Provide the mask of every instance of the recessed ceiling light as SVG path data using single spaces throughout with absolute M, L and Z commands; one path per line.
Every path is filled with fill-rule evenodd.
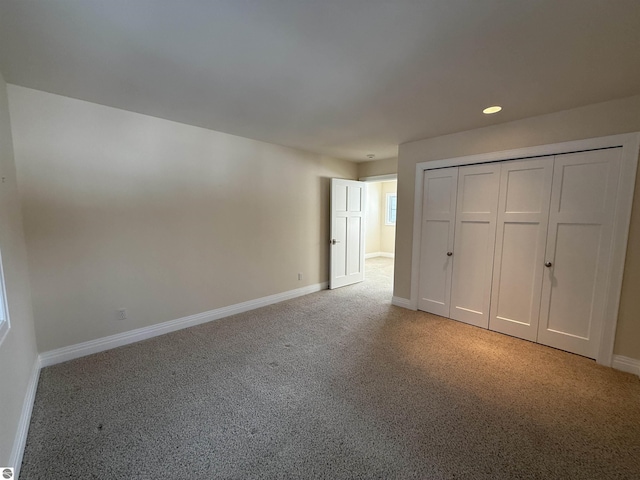
M 492 106 L 485 108 L 483 111 L 484 114 L 493 114 L 498 112 L 502 110 L 502 107 L 500 106 Z
M 374 154 L 368 154 L 365 156 L 369 159 L 371 159 L 375 158 L 375 155 Z

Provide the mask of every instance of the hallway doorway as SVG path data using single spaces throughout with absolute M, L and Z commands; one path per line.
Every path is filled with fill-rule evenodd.
M 381 257 L 393 259 L 395 251 L 395 240 L 397 201 L 397 179 L 381 181 L 367 182 L 366 195 L 365 234 L 365 258 L 369 259 Z

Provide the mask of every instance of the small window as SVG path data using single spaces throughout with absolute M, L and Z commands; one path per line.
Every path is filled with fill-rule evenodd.
M 396 193 L 386 193 L 386 210 L 385 225 L 396 225 L 397 196 Z
M 10 325 L 7 306 L 6 301 L 6 293 L 4 281 L 4 277 L 2 267 L 2 261 L 0 256 L 0 346 L 5 338 L 9 330 Z

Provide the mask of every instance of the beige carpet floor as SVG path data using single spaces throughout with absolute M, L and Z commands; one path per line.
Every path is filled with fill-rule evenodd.
M 640 379 L 599 365 L 588 359 L 424 313 L 410 311 L 390 305 L 392 268 L 389 259 L 372 259 L 367 262 L 367 280 L 361 284 L 315 294 L 44 369 L 41 375 L 20 479 L 256 479 L 260 478 L 393 479 L 640 479 Z

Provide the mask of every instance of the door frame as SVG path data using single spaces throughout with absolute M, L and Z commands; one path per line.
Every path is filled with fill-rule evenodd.
M 584 151 L 618 147 L 622 147 L 620 172 L 613 225 L 612 253 L 607 285 L 603 329 L 596 362 L 610 367 L 612 363 L 615 338 L 631 214 L 640 149 L 640 132 L 630 133 L 502 151 L 416 163 L 412 254 L 411 271 L 411 295 L 408 304 L 399 305 L 417 311 L 420 257 L 422 210 L 423 174 L 425 170 L 493 162 L 520 160 L 536 157 L 547 156 Z

